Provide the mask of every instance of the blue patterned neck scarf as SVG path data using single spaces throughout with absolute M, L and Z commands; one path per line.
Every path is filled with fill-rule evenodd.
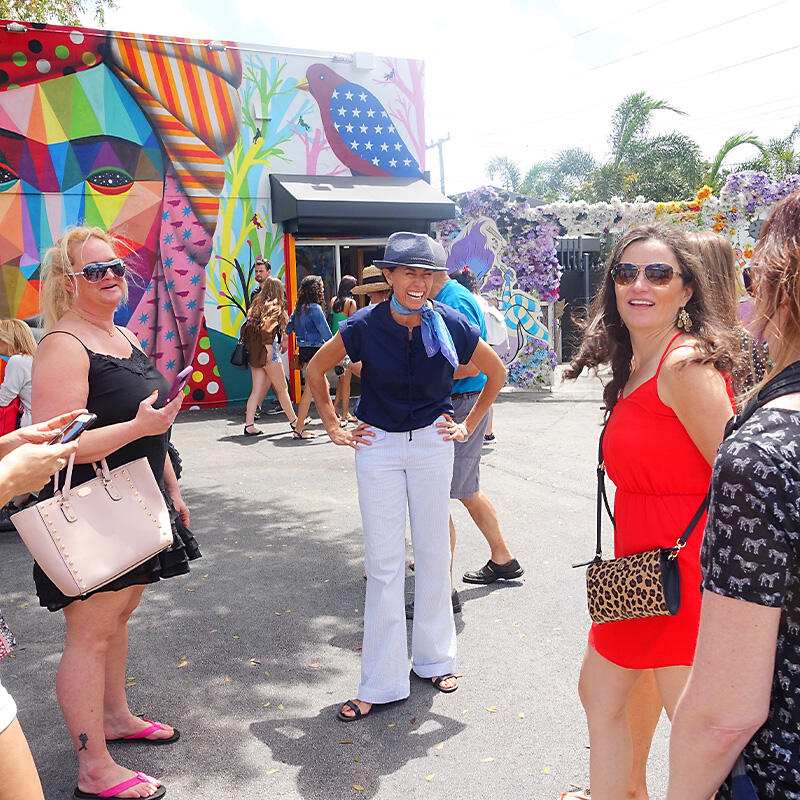
M 391 300 L 391 307 L 399 314 L 405 316 L 416 314 L 421 314 L 421 331 L 423 343 L 428 357 L 432 357 L 439 351 L 452 366 L 454 370 L 458 368 L 459 362 L 452 337 L 441 314 L 433 309 L 426 303 L 421 309 L 411 310 L 401 304 L 393 294 Z

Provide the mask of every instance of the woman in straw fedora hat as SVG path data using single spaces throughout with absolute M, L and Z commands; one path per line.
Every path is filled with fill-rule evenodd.
M 356 700 L 348 700 L 337 714 L 343 722 L 355 721 L 369 714 L 374 703 L 388 703 L 406 698 L 410 694 L 404 600 L 405 523 L 408 506 L 416 567 L 415 584 L 418 612 L 414 617 L 412 635 L 412 671 L 447 694 L 456 690 L 455 664 L 456 642 L 450 593 L 449 494 L 453 461 L 453 440 L 465 440 L 483 417 L 505 381 L 505 367 L 480 337 L 478 329 L 450 307 L 429 301 L 434 272 L 445 269 L 440 245 L 424 234 L 400 232 L 389 237 L 383 260 L 376 262 L 393 297 L 358 312 L 342 323 L 336 336 L 324 345 L 308 366 L 307 378 L 328 434 L 335 444 L 354 447 L 364 538 L 367 579 L 361 681 Z M 325 386 L 324 373 L 346 356 L 362 363 L 362 392 L 355 411 L 362 422 L 351 431 L 340 428 Z M 452 421 L 451 389 L 455 370 L 471 362 L 488 376 L 487 384 L 464 424 Z M 384 498 L 379 505 L 370 501 L 376 496 Z M 375 280 L 367 284 L 373 289 L 381 283 Z

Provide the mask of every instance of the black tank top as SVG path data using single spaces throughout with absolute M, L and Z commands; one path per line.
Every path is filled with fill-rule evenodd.
M 129 357 L 123 358 L 91 351 L 75 335 L 65 331 L 54 331 L 44 336 L 68 335 L 79 341 L 87 353 L 89 360 L 87 409 L 98 416 L 93 428 L 129 421 L 136 416 L 140 402 L 156 389 L 159 393 L 154 407 L 161 408 L 169 390 L 169 383 L 140 349 L 131 343 L 127 335 L 118 327 L 117 328 L 131 345 L 132 352 Z M 123 446 L 105 457 L 111 468 L 145 456 L 159 484 L 163 489 L 163 475 L 169 432 L 160 435 L 143 437 Z M 73 486 L 95 477 L 91 464 L 75 464 L 72 481 Z M 39 497 L 48 497 L 52 495 L 52 482 L 49 482 Z M 63 484 L 64 474 L 63 470 L 58 483 Z

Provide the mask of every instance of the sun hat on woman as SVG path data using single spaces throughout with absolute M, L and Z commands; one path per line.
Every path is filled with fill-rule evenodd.
M 399 266 L 413 267 L 439 271 L 447 269 L 441 257 L 440 245 L 428 235 L 410 232 L 396 232 L 388 238 L 383 260 L 375 260 L 374 265 L 380 268 L 393 269 Z
M 359 295 L 384 291 L 390 291 L 391 287 L 386 281 L 381 270 L 374 265 L 371 265 L 364 268 L 362 275 L 362 283 L 354 287 L 351 291 L 352 294 Z

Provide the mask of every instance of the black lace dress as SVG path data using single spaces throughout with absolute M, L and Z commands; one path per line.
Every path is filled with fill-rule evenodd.
M 162 405 L 169 389 L 168 383 L 143 352 L 133 345 L 131 355 L 126 359 L 90 351 L 84 346 L 89 358 L 87 409 L 98 416 L 94 428 L 133 420 L 136 415 L 140 402 L 155 390 L 160 393 L 155 407 Z M 164 489 L 163 474 L 170 433 L 140 438 L 118 449 L 105 457 L 110 467 L 115 467 L 135 459 L 146 457 L 167 502 L 173 527 L 173 543 L 171 547 L 99 589 L 96 592 L 114 591 L 131 586 L 152 583 L 160 579 L 188 573 L 189 561 L 200 557 L 200 551 L 193 536 L 180 519 Z M 60 610 L 78 598 L 66 597 L 34 562 L 34 579 L 40 604 L 52 611 Z M 75 464 L 71 484 L 76 485 L 94 478 L 94 472 L 91 464 Z M 40 494 L 40 499 L 52 496 L 53 486 L 51 481 Z M 65 470 L 59 475 L 59 485 L 63 484 Z M 73 335 L 65 332 L 54 332 L 48 335 Z

